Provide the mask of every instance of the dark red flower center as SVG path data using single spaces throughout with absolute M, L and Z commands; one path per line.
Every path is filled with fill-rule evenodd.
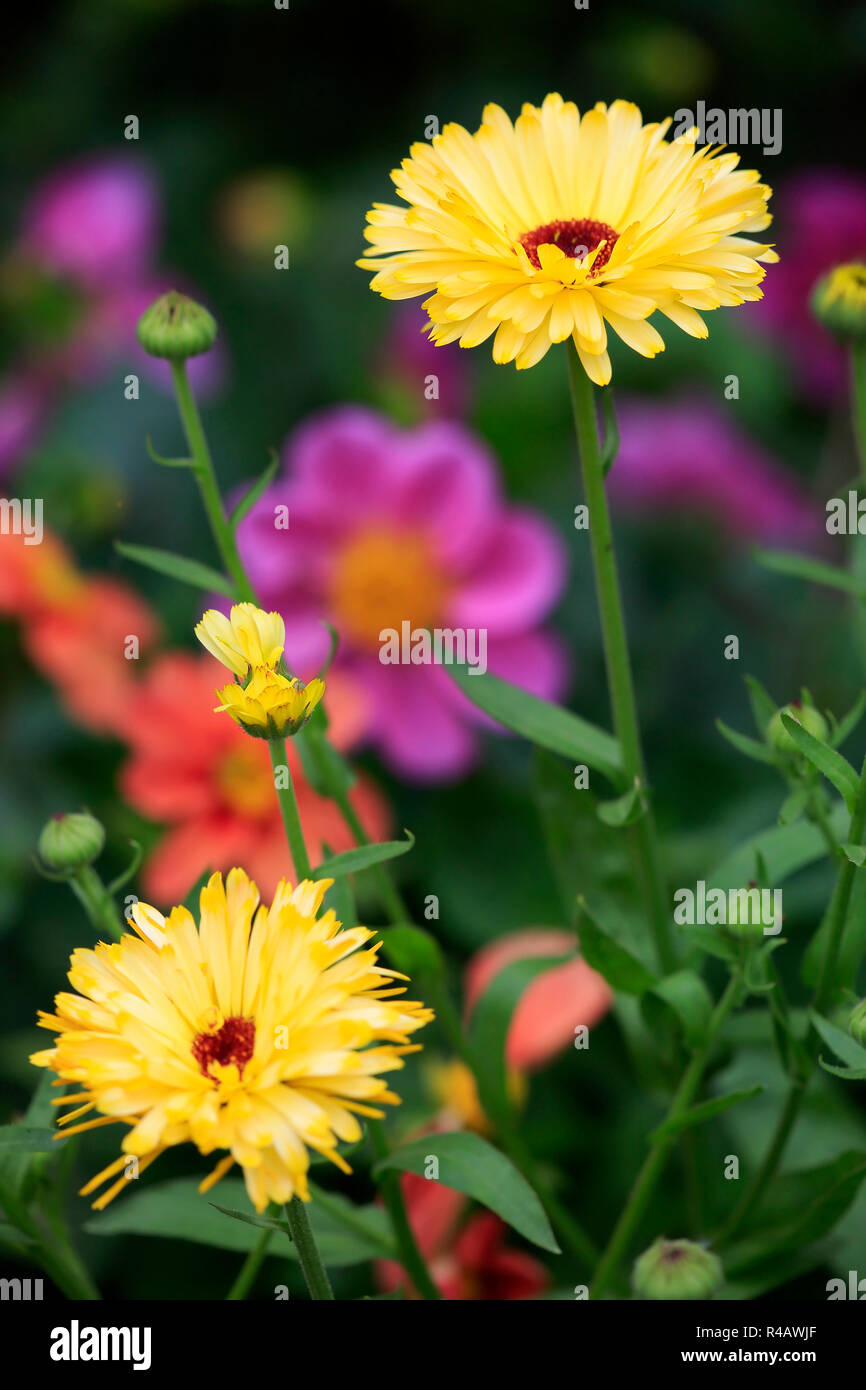
M 217 1031 L 199 1033 L 193 1040 L 191 1052 L 205 1077 L 211 1077 L 211 1067 L 215 1062 L 225 1066 L 235 1064 L 240 1075 L 253 1054 L 255 1038 L 255 1025 L 252 1020 L 239 1017 L 229 1017 Z
M 520 240 L 534 266 L 541 268 L 537 250 L 543 244 L 555 244 L 569 258 L 581 262 L 603 242 L 604 243 L 590 271 L 592 277 L 597 276 L 609 259 L 619 234 L 606 223 L 587 219 L 574 219 L 567 221 L 556 221 L 545 224 L 521 236 Z

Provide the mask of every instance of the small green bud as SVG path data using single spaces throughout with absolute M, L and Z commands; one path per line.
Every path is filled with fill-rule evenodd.
M 40 864 L 49 872 L 69 877 L 94 861 L 102 851 L 105 841 L 105 833 L 102 824 L 87 812 L 70 813 L 57 813 L 43 828 L 38 841 L 37 851 Z
M 848 1032 L 859 1044 L 866 1045 L 866 998 L 856 1005 L 851 1014 L 848 1023 Z
M 637 1296 L 653 1300 L 695 1300 L 708 1299 L 720 1288 L 724 1278 L 721 1263 L 714 1254 L 698 1243 L 686 1239 L 670 1240 L 660 1236 L 635 1262 L 632 1275 L 632 1285 Z
M 819 280 L 813 292 L 811 302 L 812 311 L 822 324 L 842 340 L 854 340 L 866 338 L 866 264 L 854 262 L 835 267 Z
M 819 711 L 812 706 L 795 701 L 777 710 L 770 719 L 766 732 L 767 741 L 777 752 L 789 755 L 797 754 L 799 750 L 783 722 L 783 715 L 788 715 L 816 739 L 826 741 L 829 731 L 827 722 Z
M 137 341 L 149 355 L 174 360 L 183 360 L 209 351 L 216 339 L 218 331 L 216 321 L 205 308 L 181 293 L 173 290 L 159 297 L 144 313 L 137 326 Z

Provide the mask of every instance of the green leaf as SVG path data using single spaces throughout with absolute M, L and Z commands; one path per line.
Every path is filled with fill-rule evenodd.
M 279 457 L 275 450 L 271 450 L 271 458 L 269 464 L 243 495 L 235 506 L 229 518 L 230 526 L 234 531 L 263 494 L 273 479 L 279 466 Z
M 787 796 L 780 809 L 779 816 L 779 824 L 784 825 L 793 824 L 802 814 L 809 802 L 809 791 L 803 787 L 797 787 Z
M 150 435 L 147 435 L 145 443 L 147 452 L 151 460 L 163 466 L 178 468 L 196 468 L 196 461 L 190 457 L 186 457 L 170 458 L 162 456 L 155 451 Z
M 857 867 L 861 867 L 866 859 L 866 848 L 861 845 L 848 842 L 841 845 L 842 851 L 847 859 Z
M 390 1235 L 390 1227 L 383 1211 L 376 1206 L 358 1207 L 339 1194 L 331 1193 L 310 1184 L 310 1190 L 313 1201 L 307 1208 L 319 1248 L 328 1247 L 331 1253 L 327 1262 L 333 1264 L 352 1264 L 378 1258 L 397 1259 L 398 1255 Z M 288 1223 L 284 1218 L 257 1214 L 210 1203 L 221 1214 L 261 1229 L 271 1229 L 291 1239 Z
M 438 1160 L 438 1182 L 476 1200 L 498 1215 L 517 1232 L 542 1249 L 557 1255 L 560 1251 L 541 1203 L 533 1190 L 507 1157 L 475 1133 L 459 1131 L 448 1133 L 432 1133 L 410 1142 L 394 1151 L 376 1165 L 374 1175 L 388 1168 L 426 1176 L 431 1156 Z
M 732 729 L 721 720 L 717 718 L 716 727 L 725 739 L 741 753 L 753 760 L 768 764 L 773 764 L 775 760 L 771 751 L 767 745 L 740 733 Z
M 834 748 L 840 747 L 847 739 L 859 723 L 866 708 L 866 690 L 860 692 L 860 694 L 849 712 L 839 721 L 834 723 L 831 741 Z
M 618 742 L 613 736 L 574 714 L 539 698 L 491 674 L 471 673 L 467 667 L 452 666 L 448 669 L 456 684 L 470 700 L 492 718 L 529 741 L 580 764 L 585 764 L 601 773 L 616 785 L 621 784 L 623 773 L 621 754 Z
M 579 936 L 581 953 L 589 965 L 600 973 L 613 989 L 640 996 L 655 986 L 656 978 L 643 964 L 640 960 L 611 936 L 590 912 L 583 898 L 579 902 Z
M 393 968 L 413 979 L 424 974 L 440 977 L 445 974 L 445 963 L 440 946 L 432 934 L 411 924 L 399 924 L 379 930 L 385 953 Z
M 603 823 L 613 828 L 619 828 L 634 824 L 646 813 L 647 805 L 643 789 L 637 777 L 633 786 L 619 797 L 599 804 L 596 811 Z
M 158 549 L 116 541 L 115 549 L 124 557 L 200 590 L 215 591 L 234 598 L 234 588 L 228 579 L 217 571 L 195 560 Z
M 650 1141 L 655 1144 L 672 1137 L 688 1129 L 704 1123 L 734 1106 L 763 1092 L 764 1088 L 760 1083 L 750 1087 L 698 1104 L 678 1116 L 668 1120 L 650 1134 Z
M 697 1048 L 705 1039 L 713 1010 L 713 1001 L 702 979 L 694 971 L 682 970 L 656 983 L 642 997 L 641 1008 L 650 1031 L 660 1038 L 665 1028 L 678 1034 L 689 1048 Z
M 778 885 L 800 869 L 825 857 L 827 853 L 827 847 L 821 832 L 809 822 L 800 821 L 785 827 L 775 826 L 749 838 L 729 854 L 722 863 L 716 866 L 707 879 L 707 890 L 719 887 L 725 889 L 742 887 L 755 877 L 756 855 L 761 854 L 766 866 L 768 887 Z M 840 839 L 847 829 L 849 820 L 841 803 L 835 802 L 830 815 L 830 825 Z
M 794 552 L 759 550 L 754 551 L 754 559 L 766 569 L 791 577 L 799 578 L 810 582 L 856 594 L 861 597 L 866 596 L 866 590 L 860 580 L 846 570 L 837 567 Z
M 222 1211 L 197 1191 L 198 1179 L 181 1178 L 128 1193 L 114 1205 L 86 1222 L 84 1229 L 90 1234 L 101 1236 L 128 1234 L 189 1241 L 206 1246 L 247 1253 L 257 1242 L 259 1229 L 269 1226 L 271 1218 L 257 1216 L 250 1205 L 242 1179 L 223 1178 L 217 1190 L 225 1206 Z M 362 1238 L 356 1231 L 350 1231 L 314 1200 L 308 1208 L 312 1228 L 324 1262 L 331 1267 L 354 1265 L 378 1257 L 390 1247 L 387 1218 L 384 1211 L 374 1206 L 360 1209 L 377 1233 L 377 1240 Z M 284 1259 L 297 1259 L 293 1244 L 288 1240 L 270 1252 Z M 224 1212 L 230 1213 L 233 1219 L 227 1219 Z M 131 1181 L 130 1188 L 139 1186 Z
M 406 853 L 413 847 L 415 840 L 411 832 L 405 829 L 406 840 L 356 846 L 352 849 L 328 858 L 312 871 L 313 879 L 336 878 L 361 871 L 376 864 L 396 858 Z
M 855 771 L 843 756 L 808 732 L 799 722 L 787 714 L 782 714 L 782 723 L 800 751 L 832 784 L 843 798 L 849 811 L 852 813 L 857 796 L 859 780 Z
M 470 1042 L 482 1108 L 498 1130 L 508 1130 L 511 1121 L 512 1105 L 508 1090 L 506 1055 L 507 1036 L 515 1010 L 526 989 L 534 979 L 568 960 L 577 958 L 575 941 L 575 956 L 533 957 L 514 961 L 497 972 L 474 1007 L 470 1030 Z
M 776 710 L 777 705 L 761 683 L 754 676 L 746 675 L 745 680 L 753 716 L 757 730 L 763 736 L 770 721 Z
M 32 1128 L 19 1123 L 0 1127 L 0 1154 L 27 1153 L 47 1153 L 56 1151 L 62 1140 L 55 1138 L 57 1131 L 45 1128 Z
M 812 1010 L 809 1016 L 812 1024 L 818 1034 L 839 1058 L 851 1067 L 859 1069 L 866 1068 L 866 1049 L 849 1034 L 843 1031 Z

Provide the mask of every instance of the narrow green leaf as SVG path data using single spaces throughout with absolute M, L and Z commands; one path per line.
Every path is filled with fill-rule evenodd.
M 656 978 L 639 959 L 612 937 L 589 911 L 582 897 L 579 901 L 580 914 L 579 925 L 579 936 L 581 952 L 588 963 L 604 977 L 613 989 L 640 996 L 655 986 Z
M 178 468 L 194 468 L 196 465 L 195 460 L 190 457 L 183 457 L 171 458 L 162 456 L 155 451 L 150 435 L 146 435 L 146 449 L 151 460 L 163 466 Z
M 782 714 L 782 723 L 800 751 L 831 783 L 842 796 L 849 811 L 852 813 L 858 790 L 858 775 L 844 757 L 808 732 L 798 721 L 787 714 Z
M 716 727 L 725 739 L 743 755 L 753 760 L 768 764 L 773 764 L 775 760 L 771 751 L 768 746 L 729 727 L 722 720 L 716 719 Z
M 757 730 L 763 736 L 770 721 L 777 708 L 777 704 L 758 679 L 748 674 L 745 679 L 753 716 Z
M 758 550 L 754 552 L 754 559 L 765 568 L 774 572 L 852 593 L 862 597 L 866 595 L 863 583 L 848 571 L 804 555 L 791 552 Z
M 848 842 L 841 845 L 842 850 L 848 860 L 857 867 L 861 867 L 866 859 L 866 848 L 861 845 Z
M 234 596 L 233 586 L 227 578 L 217 571 L 195 560 L 158 549 L 116 541 L 115 549 L 124 557 L 200 590 L 215 591 L 230 597 Z
M 491 674 L 472 673 L 465 667 L 452 666 L 448 669 L 455 682 L 467 697 L 493 719 L 533 743 L 600 772 L 616 785 L 621 785 L 623 770 L 619 743 L 613 736 L 574 714 L 528 693 Z
M 264 470 L 243 495 L 235 506 L 229 518 L 230 526 L 234 531 L 263 494 L 275 476 L 279 465 L 279 456 L 272 448 L 270 462 Z
M 646 813 L 647 806 L 644 790 L 636 778 L 634 785 L 619 797 L 615 799 L 599 803 L 597 813 L 603 823 L 613 828 L 619 828 L 634 824 Z
M 842 1061 L 855 1068 L 866 1068 L 866 1049 L 847 1033 L 838 1028 L 812 1010 L 810 1014 L 810 1022 L 823 1040 Z
M 411 1172 L 425 1178 L 430 1170 L 430 1159 L 438 1160 L 438 1179 L 429 1179 L 473 1198 L 494 1212 L 528 1240 L 543 1249 L 555 1254 L 560 1251 L 541 1203 L 533 1190 L 508 1158 L 484 1139 L 471 1132 L 460 1131 L 448 1133 L 431 1133 L 402 1146 L 380 1161 L 374 1169 L 374 1175 L 386 1169 Z
M 415 839 L 410 831 L 405 830 L 406 840 L 356 846 L 352 849 L 329 857 L 313 870 L 313 878 L 337 878 L 344 875 L 359 872 L 371 866 L 400 856 L 408 852 L 414 845 Z
M 57 1131 L 45 1128 L 31 1128 L 21 1124 L 15 1124 L 0 1127 L 0 1153 L 45 1153 L 56 1151 L 61 1140 L 54 1139 Z
M 847 739 L 859 723 L 866 708 L 866 689 L 860 693 L 855 703 L 845 716 L 834 725 L 832 737 L 832 744 L 834 748 L 840 747 Z
M 650 1134 L 650 1141 L 655 1144 L 672 1137 L 688 1129 L 704 1123 L 734 1106 L 763 1092 L 764 1088 L 760 1083 L 753 1086 L 712 1099 L 694 1106 L 680 1115 L 665 1122 Z

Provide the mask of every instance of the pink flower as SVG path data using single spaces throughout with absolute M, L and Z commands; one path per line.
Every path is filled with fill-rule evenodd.
M 594 1027 L 609 1010 L 613 996 L 605 980 L 580 957 L 569 960 L 535 977 L 523 993 L 512 1019 L 506 1044 L 506 1060 L 509 1065 L 520 1070 L 532 1070 L 541 1067 L 574 1041 L 575 1029 L 581 1025 Z M 501 936 L 481 949 L 467 964 L 464 981 L 467 1016 L 493 979 L 502 969 L 518 960 L 541 957 L 561 957 L 576 950 L 575 935 L 561 929 L 545 928 L 529 928 Z
M 797 483 L 734 422 L 728 410 L 692 400 L 654 401 L 631 399 L 619 403 L 620 449 L 610 474 L 611 497 L 624 509 L 686 515 L 702 514 L 713 524 L 738 541 L 815 543 L 823 533 L 822 515 Z
M 851 260 L 862 260 L 866 254 L 866 177 L 845 170 L 809 170 L 798 175 L 779 191 L 775 200 L 780 261 L 763 283 L 764 297 L 754 312 L 777 337 L 796 363 L 804 391 L 819 401 L 844 394 L 847 387 L 847 372 L 841 347 L 814 319 L 809 306 L 811 292 L 820 276 L 832 266 Z
M 285 477 L 269 489 L 239 529 L 240 548 L 263 606 L 281 611 L 286 623 L 286 656 L 291 668 L 307 679 L 326 657 L 330 641 L 322 619 L 330 620 L 340 633 L 339 666 L 351 671 L 367 690 L 369 715 L 365 736 L 400 774 L 419 781 L 446 780 L 465 773 L 478 755 L 478 727 L 489 723 L 452 683 L 446 666 L 435 664 L 382 664 L 382 633 L 450 628 L 465 633 L 467 642 L 486 640 L 487 665 L 494 672 L 544 697 L 556 697 L 564 683 L 564 657 L 556 638 L 539 628 L 562 590 L 565 568 L 563 548 L 548 523 L 532 512 L 510 506 L 501 495 L 495 462 L 482 442 L 463 425 L 437 421 L 404 432 L 373 411 L 347 406 L 323 413 L 298 430 L 287 445 Z
M 54 393 L 44 375 L 33 369 L 19 369 L 0 383 L 0 478 L 5 478 L 24 458 L 30 449 L 34 447 L 53 407 Z
M 91 157 L 61 167 L 49 174 L 32 196 L 24 220 L 21 237 L 23 253 L 49 270 L 78 281 L 91 288 L 134 279 L 150 261 L 157 235 L 159 216 L 158 201 L 153 181 L 142 165 L 132 158 Z

